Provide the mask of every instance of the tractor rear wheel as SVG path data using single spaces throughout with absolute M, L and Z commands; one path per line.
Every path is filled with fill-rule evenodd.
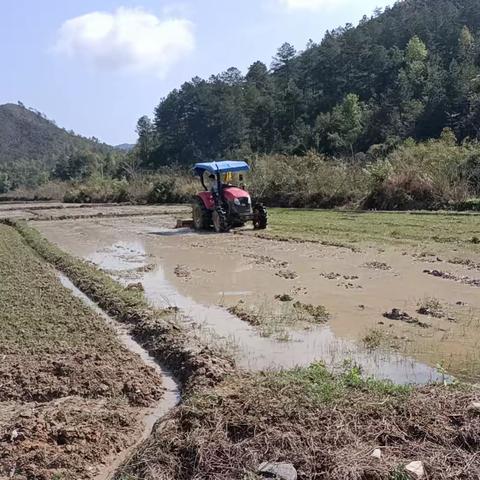
M 202 230 L 206 230 L 210 228 L 211 222 L 211 213 L 206 207 L 203 202 L 201 198 L 195 198 L 192 205 L 193 221 L 194 229 L 198 231 Z
M 212 214 L 212 219 L 214 228 L 217 233 L 221 233 L 228 232 L 230 228 L 225 210 L 221 207 L 216 207 Z
M 254 215 L 253 222 L 254 229 L 259 230 L 263 230 L 267 228 L 268 222 L 268 213 L 266 208 L 262 205 L 255 205 L 254 209 L 253 210 Z

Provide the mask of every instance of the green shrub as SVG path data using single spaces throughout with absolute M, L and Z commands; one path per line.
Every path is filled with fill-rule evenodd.
M 366 175 L 360 166 L 349 162 L 343 162 L 308 153 L 305 157 L 285 156 L 280 155 L 256 157 L 251 161 L 252 171 L 247 179 L 248 189 L 255 199 L 263 202 L 270 206 L 289 207 L 297 207 L 328 208 L 345 205 L 357 201 L 364 193 Z
M 7 193 L 10 189 L 11 187 L 11 183 L 9 177 L 6 173 L 1 173 L 0 171 L 0 194 Z
M 480 195 L 480 151 L 473 151 L 468 157 L 462 167 L 461 172 L 462 175 L 466 180 L 470 188 L 475 195 Z
M 112 202 L 117 203 L 121 203 L 130 201 L 130 197 L 128 191 L 128 183 L 126 180 L 90 178 L 85 184 L 76 184 L 65 193 L 64 197 L 64 201 L 68 203 L 107 203 Z
M 176 182 L 175 178 L 170 179 L 168 178 L 162 178 L 155 181 L 147 197 L 148 203 L 174 203 L 180 201 L 177 192 L 176 186 Z
M 452 132 L 446 129 L 440 138 L 431 140 L 421 143 L 416 143 L 412 140 L 407 140 L 398 148 L 388 155 L 385 162 L 378 162 L 367 170 L 370 179 L 369 184 L 369 192 L 363 203 L 364 208 L 389 210 L 402 209 L 431 209 L 446 208 L 463 202 L 471 196 L 472 188 L 465 176 L 465 166 L 470 158 L 479 150 L 476 143 L 458 145 Z
M 473 198 L 459 203 L 454 206 L 455 210 L 462 211 L 476 211 L 480 212 L 480 198 Z

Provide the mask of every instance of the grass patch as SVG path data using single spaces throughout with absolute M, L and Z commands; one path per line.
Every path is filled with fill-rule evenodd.
M 418 303 L 418 308 L 416 312 L 422 315 L 427 315 L 436 318 L 441 318 L 445 317 L 444 309 L 442 303 L 438 299 L 431 297 L 426 297 Z
M 289 330 L 293 329 L 306 328 L 316 325 L 326 323 L 330 317 L 330 315 L 324 306 L 318 305 L 305 304 L 300 302 L 293 302 L 291 297 L 279 295 L 279 303 L 273 304 L 266 302 L 259 306 L 255 305 L 248 305 L 243 301 L 228 309 L 230 313 L 256 327 L 262 337 L 272 337 L 280 341 L 287 341 L 290 339 Z
M 381 346 L 385 339 L 384 333 L 380 329 L 373 328 L 368 331 L 362 339 L 363 344 L 367 349 L 372 351 L 377 349 Z
M 429 244 L 437 248 L 442 246 L 455 247 L 460 247 L 473 252 L 480 252 L 480 248 L 472 239 L 478 235 L 478 225 L 479 217 L 475 215 L 461 215 L 445 213 L 430 214 L 426 213 L 389 213 L 367 212 L 350 212 L 307 210 L 269 209 L 270 218 L 269 229 L 264 235 L 275 238 L 289 238 L 302 241 L 313 241 L 333 246 L 358 248 L 358 244 L 365 243 L 404 245 L 418 244 L 423 246 Z

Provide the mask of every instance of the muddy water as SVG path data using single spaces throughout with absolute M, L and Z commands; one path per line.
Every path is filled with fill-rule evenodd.
M 380 252 L 376 250 L 354 253 L 346 249 L 274 242 L 236 235 L 195 234 L 187 230 L 171 230 L 175 218 L 161 217 L 44 222 L 34 223 L 49 239 L 68 251 L 91 261 L 125 283 L 141 282 L 150 301 L 156 306 L 175 305 L 183 311 L 182 320 L 208 337 L 210 331 L 234 348 L 239 365 L 251 369 L 287 368 L 320 360 L 335 368 L 347 360 L 360 364 L 366 373 L 382 378 L 389 378 L 399 383 L 422 383 L 442 379 L 435 366 L 441 356 L 428 346 L 414 355 L 385 350 L 370 352 L 364 349 L 359 340 L 369 329 L 380 324 L 393 336 L 406 338 L 417 345 L 433 341 L 437 328 L 426 331 L 384 320 L 381 313 L 394 307 L 408 308 L 424 295 L 438 293 L 439 286 L 453 298 L 475 299 L 474 291 L 459 285 L 444 284 L 422 275 L 420 262 L 412 272 L 412 259 L 399 252 Z M 288 293 L 302 302 L 325 305 L 333 316 L 327 326 L 303 330 L 293 329 L 288 332 L 288 342 L 263 337 L 247 323 L 228 313 L 225 307 L 234 305 L 240 300 L 263 307 L 275 304 L 274 295 Z M 393 268 L 389 271 L 372 270 L 362 266 L 372 260 L 388 261 Z M 281 275 L 286 270 L 298 276 L 290 280 Z
M 184 320 L 192 322 L 227 340 L 237 353 L 237 362 L 242 367 L 255 370 L 290 368 L 301 365 L 305 365 L 321 360 L 331 368 L 341 368 L 344 361 L 348 360 L 362 366 L 364 371 L 379 378 L 389 378 L 398 383 L 425 383 L 440 379 L 436 370 L 398 354 L 374 352 L 368 353 L 361 350 L 355 342 L 337 338 L 328 326 L 314 328 L 304 331 L 290 331 L 286 342 L 260 336 L 252 326 L 218 306 L 198 303 L 191 297 L 181 295 L 166 278 L 164 269 L 160 266 L 154 271 L 146 274 L 142 280 L 147 298 L 158 307 L 175 306 L 181 309 L 185 316 Z M 251 292 L 231 292 L 232 296 L 251 294 Z
M 107 480 L 113 477 L 114 473 L 127 458 L 130 453 L 142 442 L 148 438 L 153 430 L 154 424 L 163 417 L 180 402 L 180 389 L 178 384 L 168 370 L 163 367 L 142 347 L 129 335 L 127 328 L 110 317 L 84 294 L 78 289 L 73 284 L 66 276 L 59 274 L 59 278 L 63 286 L 69 289 L 75 296 L 79 298 L 88 305 L 97 313 L 103 317 L 108 325 L 113 328 L 118 338 L 127 349 L 139 356 L 146 365 L 154 369 L 161 377 L 165 391 L 161 400 L 156 406 L 143 410 L 143 429 L 140 435 L 131 447 L 117 456 L 103 468 L 101 468 L 99 473 L 94 480 Z

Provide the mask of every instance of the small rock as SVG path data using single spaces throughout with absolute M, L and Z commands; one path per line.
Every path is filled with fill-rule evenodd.
M 13 430 L 10 435 L 10 441 L 13 442 L 17 439 L 19 435 L 17 430 Z
M 265 478 L 271 478 L 281 480 L 297 480 L 297 472 L 293 465 L 289 463 L 265 462 L 259 466 L 258 471 L 259 475 Z
M 479 413 L 480 413 L 480 402 L 472 402 L 469 407 L 469 410 L 472 411 Z
M 411 474 L 411 476 L 415 479 L 420 479 L 424 477 L 425 473 L 424 467 L 422 462 L 420 461 L 414 461 L 407 465 L 406 465 L 405 469 L 407 473 Z
M 138 291 L 143 292 L 144 290 L 143 284 L 140 282 L 136 283 L 133 283 L 128 285 L 126 288 L 129 291 Z
M 275 299 L 279 300 L 281 302 L 292 302 L 293 300 L 293 298 L 288 294 L 278 294 L 280 295 L 275 295 Z
M 381 459 L 382 455 L 381 449 L 377 448 L 375 449 L 374 449 L 371 455 L 371 457 L 378 459 Z

